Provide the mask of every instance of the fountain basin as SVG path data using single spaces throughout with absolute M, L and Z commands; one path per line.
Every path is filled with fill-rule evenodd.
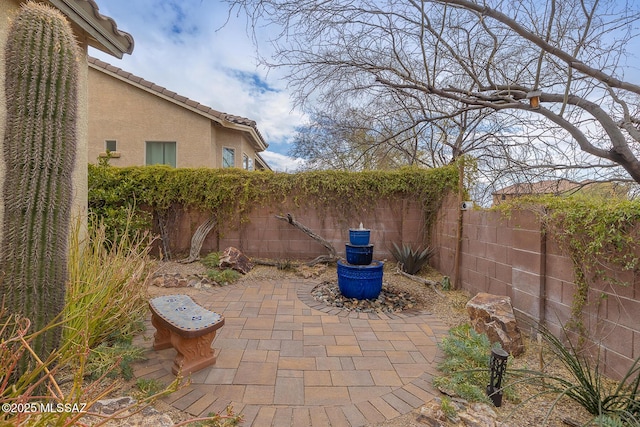
M 360 245 L 346 244 L 345 250 L 347 263 L 354 265 L 366 265 L 371 264 L 373 256 L 373 246 L 375 246 L 371 244 L 365 245 Z
M 384 263 L 380 261 L 374 261 L 368 265 L 353 265 L 339 259 L 337 266 L 338 285 L 341 293 L 346 297 L 360 299 L 374 299 L 378 297 L 381 291 L 382 287 L 383 267 Z

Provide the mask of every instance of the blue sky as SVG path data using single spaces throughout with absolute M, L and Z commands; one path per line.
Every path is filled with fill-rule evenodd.
M 89 54 L 111 64 L 220 111 L 249 118 L 256 121 L 259 129 L 270 146 L 262 155 L 273 169 L 283 171 L 294 171 L 299 162 L 286 156 L 296 127 L 304 120 L 302 113 L 293 110 L 285 82 L 274 72 L 258 66 L 257 53 L 247 29 L 244 17 L 229 16 L 227 5 L 219 1 L 199 0 L 96 0 L 101 13 L 114 19 L 120 30 L 130 33 L 135 40 L 135 47 L 132 55 L 127 55 L 121 60 L 91 48 Z M 265 56 L 269 53 L 263 50 L 269 46 L 262 42 L 260 53 Z

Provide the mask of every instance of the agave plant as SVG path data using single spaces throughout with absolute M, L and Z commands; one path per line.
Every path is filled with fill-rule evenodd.
M 410 246 L 406 244 L 403 244 L 401 249 L 396 243 L 393 243 L 393 248 L 391 249 L 391 253 L 400 265 L 400 268 L 405 272 L 412 275 L 418 273 L 427 263 L 433 255 L 436 249 L 428 247 L 421 249 L 419 248 L 415 250 Z

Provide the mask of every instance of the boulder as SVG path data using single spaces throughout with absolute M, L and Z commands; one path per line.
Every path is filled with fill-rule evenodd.
M 241 251 L 234 247 L 228 247 L 223 253 L 220 258 L 220 262 L 219 264 L 221 268 L 230 268 L 235 270 L 243 274 L 247 274 L 254 266 L 252 262 Z
M 491 343 L 499 342 L 504 350 L 514 356 L 518 356 L 524 352 L 524 346 L 521 334 L 517 325 L 510 298 L 506 296 L 502 296 L 485 293 L 479 293 L 467 303 L 466 307 L 474 330 L 479 333 L 484 333 L 488 336 Z
M 153 286 L 168 288 L 174 288 L 187 287 L 189 282 L 179 274 L 161 274 L 153 277 L 151 284 Z

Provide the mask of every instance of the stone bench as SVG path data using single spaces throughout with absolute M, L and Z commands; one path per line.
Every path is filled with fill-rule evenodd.
M 208 310 L 195 303 L 188 295 L 168 295 L 154 298 L 149 301 L 149 305 L 152 315 L 152 323 L 156 330 L 154 337 L 154 351 L 174 347 L 177 352 L 171 372 L 176 375 L 179 371 L 186 375 L 214 364 L 216 359 L 211 345 L 218 329 L 224 325 L 224 317 L 217 313 Z

